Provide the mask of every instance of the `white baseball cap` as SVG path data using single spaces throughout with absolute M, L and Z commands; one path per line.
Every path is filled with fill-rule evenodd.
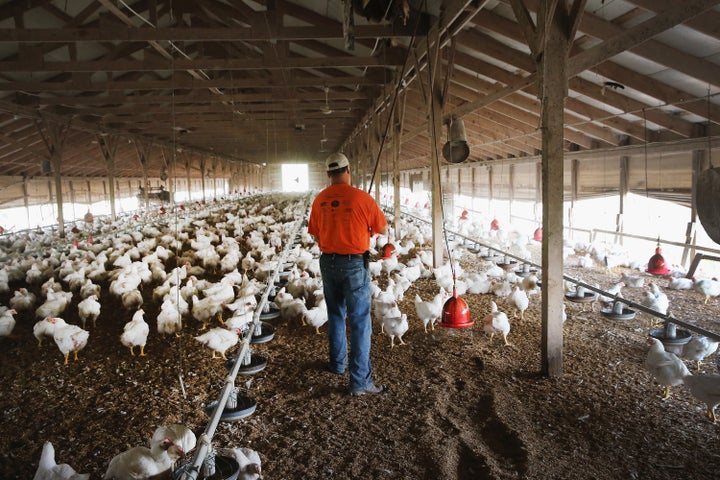
M 349 161 L 347 157 L 343 154 L 338 152 L 339 153 L 334 153 L 328 156 L 326 160 L 326 170 L 327 172 L 349 166 Z

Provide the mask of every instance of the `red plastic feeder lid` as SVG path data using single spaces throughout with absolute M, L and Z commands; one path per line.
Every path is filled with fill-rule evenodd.
M 543 231 L 542 227 L 538 227 L 534 232 L 533 236 L 533 240 L 540 242 L 542 241 L 543 237 Z
M 650 258 L 646 272 L 655 275 L 666 275 L 670 273 L 670 269 L 667 268 L 665 261 L 662 255 L 662 251 L 660 247 L 657 247 L 654 255 Z
M 382 258 L 385 259 L 390 258 L 395 251 L 396 250 L 393 244 L 391 243 L 387 243 L 383 246 L 382 251 Z
M 470 318 L 470 314 L 468 305 L 461 297 L 453 296 L 446 301 L 443 307 L 441 320 L 438 324 L 439 326 L 447 328 L 467 328 L 471 327 L 475 324 Z
M 460 217 L 461 220 L 466 220 L 468 217 L 468 212 L 467 210 L 463 210 Z
M 493 219 L 490 226 L 491 228 L 491 230 L 499 230 L 500 227 L 499 222 L 497 219 Z

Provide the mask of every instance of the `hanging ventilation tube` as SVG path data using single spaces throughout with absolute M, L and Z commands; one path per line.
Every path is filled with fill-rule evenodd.
M 449 121 L 448 130 L 449 141 L 443 146 L 442 153 L 446 161 L 450 163 L 462 163 L 469 157 L 470 150 L 466 140 L 466 134 L 463 120 L 453 115 Z

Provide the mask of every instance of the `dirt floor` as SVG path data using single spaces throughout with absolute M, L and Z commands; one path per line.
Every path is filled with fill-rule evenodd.
M 533 296 L 523 322 L 515 318 L 507 300 L 491 295 L 464 295 L 476 325 L 468 329 L 437 329 L 425 335 L 412 303 L 416 292 L 427 301 L 438 290 L 432 279 L 421 279 L 411 286 L 400 306 L 411 320 L 404 344 L 391 349 L 388 337 L 376 333 L 371 356 L 376 380 L 387 387 L 387 393 L 371 397 L 349 397 L 346 377 L 326 372 L 327 338 L 294 321 L 272 320 L 277 332 L 271 342 L 254 345 L 253 352 L 269 357 L 268 367 L 253 376 L 239 376 L 235 384 L 258 404 L 255 413 L 234 423 L 220 423 L 212 443 L 219 447 L 251 447 L 261 454 L 264 479 L 379 479 L 716 479 L 720 470 L 719 428 L 704 417 L 704 407 L 682 387 L 674 388 L 669 400 L 660 400 L 660 389 L 643 366 L 647 350 L 648 318 L 640 314 L 633 320 L 613 321 L 567 301 L 568 319 L 564 327 L 563 375 L 558 378 L 540 377 L 540 295 Z M 144 357 L 131 357 L 118 338 L 130 315 L 105 289 L 102 296 L 103 311 L 79 360 L 63 366 L 63 356 L 51 341 L 39 349 L 32 333 L 34 314 L 20 314 L 12 337 L 0 341 L 0 410 L 0 479 L 30 479 L 34 475 L 44 440 L 54 442 L 57 459 L 100 480 L 112 456 L 133 446 L 146 445 L 157 425 L 182 422 L 200 436 L 208 421 L 203 406 L 218 397 L 228 372 L 222 359 L 212 359 L 209 351 L 192 338 L 200 332 L 200 325 L 188 323 L 179 338 L 158 336 L 153 322 L 160 306 L 149 299 L 144 306 L 151 333 Z M 715 330 L 720 313 L 720 297 L 703 305 L 699 292 L 667 291 L 675 317 Z M 510 348 L 484 334 L 481 324 L 492 299 L 511 316 Z M 621 273 L 577 268 L 571 256 L 566 271 L 607 287 L 619 279 Z M 78 323 L 76 301 L 63 316 L 70 323 Z M 703 366 L 704 373 L 716 373 L 715 354 Z M 626 297 L 640 299 L 642 290 L 624 289 Z M 476 260 L 467 253 L 462 264 L 471 269 Z M 7 305 L 9 294 L 1 295 L 0 304 Z

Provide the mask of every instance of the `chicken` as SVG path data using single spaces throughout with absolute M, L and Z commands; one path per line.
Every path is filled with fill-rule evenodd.
M 161 306 L 161 310 L 157 317 L 157 325 L 158 333 L 165 334 L 173 334 L 177 335 L 182 329 L 182 319 L 181 315 L 173 301 L 168 299 L 164 301 Z
M 113 457 L 110 462 L 103 478 L 105 480 L 132 480 L 147 479 L 167 471 L 171 468 L 173 461 L 167 450 L 173 445 L 173 441 L 166 433 L 165 427 L 159 427 L 155 432 L 150 443 L 150 448 L 143 446 L 134 447 Z
M 670 279 L 666 288 L 676 290 L 689 290 L 693 288 L 695 281 L 691 278 L 679 277 Z
M 720 375 L 693 375 L 689 374 L 683 378 L 683 383 L 695 398 L 706 404 L 707 408 L 706 414 L 709 420 L 716 423 L 716 417 L 714 411 L 717 405 L 720 404 Z
M 385 333 L 390 337 L 391 343 L 391 348 L 394 348 L 394 341 L 396 337 L 401 345 L 405 345 L 401 337 L 408 331 L 409 327 L 406 314 L 402 312 L 396 307 L 389 310 L 382 319 L 382 323 Z
M 622 292 L 622 288 L 626 286 L 624 282 L 617 282 L 612 286 L 605 291 L 610 295 L 600 295 L 599 300 L 601 302 L 607 306 L 610 306 L 614 303 L 615 297 L 623 298 Z
M 510 294 L 509 299 L 515 306 L 520 313 L 520 319 L 523 320 L 524 318 L 524 312 L 529 306 L 529 299 L 527 293 L 518 286 L 513 286 L 513 292 Z
M 675 386 L 683 383 L 683 378 L 691 374 L 681 359 L 673 353 L 666 351 L 663 344 L 659 339 L 649 336 L 647 342 L 650 346 L 645 361 L 645 367 L 653 376 L 656 381 L 664 386 L 663 401 L 669 397 L 671 386 Z
M 81 298 L 86 299 L 92 295 L 96 295 L 99 299 L 100 297 L 101 289 L 100 285 L 93 283 L 91 279 L 86 279 L 84 284 L 80 287 L 80 294 Z
M 48 291 L 46 301 L 36 309 L 35 313 L 37 318 L 56 317 L 64 312 L 73 295 L 71 292 L 53 291 Z
M 89 480 L 91 474 L 78 474 L 72 467 L 67 464 L 57 464 L 55 458 L 55 449 L 50 441 L 44 443 L 38 467 L 32 480 Z
M 500 333 L 503 338 L 505 347 L 511 345 L 507 340 L 507 336 L 510 331 L 510 323 L 507 315 L 503 312 L 499 311 L 495 302 L 491 300 L 491 311 L 484 319 L 484 326 L 483 328 L 485 333 L 490 335 L 491 342 L 496 333 Z
M 206 297 L 200 300 L 197 295 L 192 295 L 192 316 L 194 318 L 202 323 L 202 329 L 206 329 L 208 324 L 215 315 L 219 313 L 222 307 L 218 303 L 213 297 Z
M 78 352 L 86 346 L 89 336 L 89 332 L 83 329 L 78 326 L 69 324 L 61 325 L 56 325 L 53 336 L 55 342 L 63 355 L 65 359 L 64 364 L 68 366 L 68 360 L 70 352 L 73 352 L 74 360 L 78 361 Z
M 46 318 L 35 323 L 33 330 L 34 335 L 38 341 L 38 348 L 42 348 L 42 340 L 46 337 L 53 337 L 56 326 L 65 325 L 64 319 L 57 317 L 46 317 Z
M 130 349 L 131 356 L 135 356 L 134 349 L 135 346 L 140 346 L 140 351 L 139 356 L 145 356 L 144 348 L 146 344 L 149 332 L 149 326 L 144 319 L 144 309 L 140 309 L 135 312 L 130 322 L 126 323 L 120 338 L 121 343 Z
M 650 309 L 658 312 L 666 316 L 669 306 L 669 299 L 666 294 L 659 290 L 659 289 L 655 284 L 651 283 L 650 286 L 653 287 L 651 291 L 645 291 L 645 297 L 640 303 L 644 306 Z
M 707 304 L 710 298 L 716 297 L 720 295 L 720 281 L 713 279 L 702 279 L 696 281 L 693 288 L 697 291 L 701 292 L 705 297 L 704 303 Z
M 96 321 L 99 316 L 101 307 L 97 296 L 94 294 L 78 303 L 78 307 L 79 317 L 82 322 L 82 327 L 85 328 L 87 320 L 91 320 L 94 329 L 96 326 Z
M 219 353 L 222 358 L 226 360 L 225 352 L 230 348 L 238 343 L 239 339 L 240 330 L 236 329 L 231 331 L 224 328 L 219 328 L 214 328 L 199 336 L 193 338 L 209 347 L 212 351 L 212 358 L 216 358 L 216 353 Z
M 9 309 L 3 311 L 0 315 L 0 338 L 10 336 L 15 326 L 16 322 L 13 316 L 17 313 L 15 309 Z
M 645 280 L 643 277 L 636 275 L 631 275 L 622 273 L 621 278 L 621 282 L 625 284 L 629 288 L 641 288 L 644 286 Z
M 311 326 L 315 328 L 316 334 L 320 334 L 319 328 L 325 324 L 328 320 L 327 306 L 324 297 L 317 305 L 309 309 L 304 312 L 304 320 Z
M 700 371 L 701 363 L 705 358 L 717 351 L 720 342 L 710 340 L 704 336 L 697 336 L 699 337 L 694 337 L 684 345 L 680 356 L 685 359 L 696 361 L 696 367 L 698 372 Z
M 35 304 L 37 299 L 35 294 L 29 291 L 25 288 L 21 288 L 14 292 L 13 297 L 9 301 L 10 307 L 14 309 L 19 312 L 22 311 L 31 311 L 35 308 Z
M 133 289 L 122 293 L 121 298 L 123 306 L 126 310 L 131 311 L 139 309 L 143 305 L 144 301 L 142 294 L 138 289 Z
M 170 425 L 159 427 L 154 433 L 153 438 L 159 439 L 164 438 L 168 438 L 171 442 L 167 450 L 168 455 L 173 463 L 180 458 L 195 448 L 197 441 L 196 435 L 187 427 L 181 424 L 170 424 Z
M 433 331 L 435 324 L 441 316 L 445 298 L 447 297 L 446 291 L 441 289 L 439 293 L 434 296 L 433 300 L 429 301 L 423 301 L 421 297 L 417 294 L 415 295 L 414 304 L 418 318 L 423 322 L 425 333 L 428 333 L 428 324 Z
M 223 449 L 216 450 L 219 454 L 233 458 L 239 463 L 239 474 L 237 478 L 239 480 L 259 480 L 261 473 L 261 460 L 259 454 L 254 450 L 244 447 L 239 448 Z

